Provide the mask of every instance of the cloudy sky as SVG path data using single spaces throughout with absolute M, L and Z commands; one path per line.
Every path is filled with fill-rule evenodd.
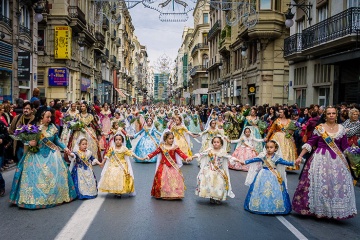
M 163 22 L 159 20 L 159 12 L 151 9 L 147 8 L 140 4 L 139 4 L 130 10 L 130 12 L 132 19 L 133 24 L 135 28 L 135 34 L 142 45 L 146 45 L 148 54 L 150 60 L 150 64 L 153 65 L 159 57 L 165 54 L 173 60 L 176 58 L 178 50 L 181 47 L 182 33 L 185 26 L 193 27 L 193 11 L 189 12 L 189 17 L 188 21 L 184 22 Z

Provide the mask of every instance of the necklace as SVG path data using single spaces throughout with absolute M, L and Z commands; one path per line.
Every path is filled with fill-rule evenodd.
M 336 125 L 335 123 L 333 126 L 332 128 L 329 124 L 328 126 L 328 123 L 325 124 L 331 129 L 329 130 L 333 130 Z

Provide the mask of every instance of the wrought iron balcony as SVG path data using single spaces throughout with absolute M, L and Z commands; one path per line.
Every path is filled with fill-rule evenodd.
M 110 57 L 110 62 L 115 65 L 117 64 L 117 61 L 116 56 L 112 55 Z
M 108 18 L 104 17 L 103 18 L 102 28 L 105 30 L 108 30 L 109 28 L 109 22 Z
M 209 45 L 208 47 L 208 44 L 203 43 L 200 43 L 196 44 L 192 50 L 191 55 L 194 55 L 195 54 L 197 50 L 202 48 L 204 49 L 208 49 Z
M 0 15 L 0 23 L 2 23 L 6 25 L 7 27 L 11 29 L 12 27 L 12 20 L 9 18 L 1 14 Z
M 196 65 L 198 66 L 194 66 L 190 71 L 190 75 L 193 76 L 194 76 L 201 71 L 203 72 L 207 71 L 207 67 L 204 65 Z
M 295 53 L 301 53 L 302 49 L 302 35 L 300 32 L 289 37 L 284 40 L 284 57 L 288 56 Z
M 359 23 L 360 15 L 360 7 L 354 7 L 346 10 L 340 13 L 330 17 L 302 31 L 302 49 L 303 51 L 312 47 L 326 43 L 330 41 L 338 39 L 351 34 L 355 34 L 360 31 L 360 21 Z
M 212 39 L 221 29 L 220 30 L 221 26 L 221 22 L 219 19 L 212 27 L 208 33 L 208 40 Z
M 108 57 L 109 57 L 109 49 L 105 48 L 105 56 Z
M 28 28 L 20 24 L 19 27 L 19 33 L 22 34 L 23 34 L 29 37 L 32 37 L 31 30 Z
M 69 6 L 68 9 L 69 14 L 70 18 L 78 18 L 85 26 L 86 24 L 86 20 L 84 12 L 77 6 Z
M 103 44 L 105 44 L 105 36 L 100 32 L 96 32 L 95 34 L 95 38 L 100 42 Z
M 119 47 L 121 46 L 121 39 L 119 38 L 117 38 L 116 42 L 116 46 Z
M 117 34 L 116 30 L 113 30 L 113 32 L 111 36 L 111 39 L 114 40 L 116 39 L 117 35 Z

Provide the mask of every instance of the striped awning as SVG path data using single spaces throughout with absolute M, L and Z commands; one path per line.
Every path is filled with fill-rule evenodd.
M 126 96 L 121 89 L 117 88 L 114 89 L 119 93 L 120 97 L 125 98 L 126 98 Z

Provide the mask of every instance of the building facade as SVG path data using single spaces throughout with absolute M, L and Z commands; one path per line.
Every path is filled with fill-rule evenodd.
M 310 5 L 308 12 L 295 7 L 291 10 L 295 15 L 293 19 L 294 25 L 290 27 L 290 37 L 286 38 L 284 42 L 284 56 L 288 60 L 290 65 L 289 71 L 289 98 L 290 102 L 295 103 L 302 107 L 308 106 L 311 104 L 317 104 L 326 106 L 343 102 L 352 103 L 360 103 L 360 85 L 359 81 L 360 75 L 360 41 L 359 37 L 360 1 L 354 0 L 346 0 L 342 1 L 330 0 L 326 1 L 314 0 L 309 0 L 303 3 Z M 291 3 L 300 3 L 299 0 Z

